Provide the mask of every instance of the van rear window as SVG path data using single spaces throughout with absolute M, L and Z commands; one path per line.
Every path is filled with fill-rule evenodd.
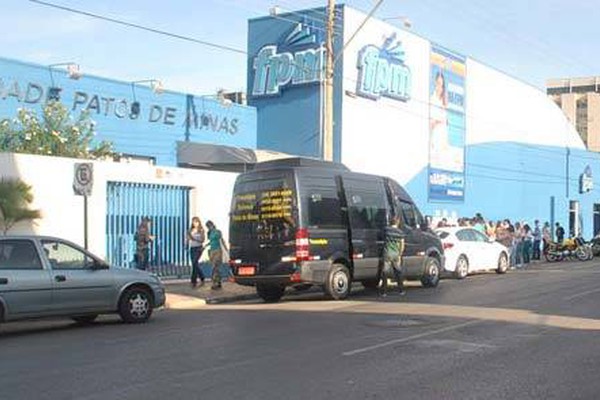
M 238 182 L 235 188 L 232 203 L 231 216 L 232 236 L 240 235 L 246 237 L 256 237 L 260 242 L 275 241 L 286 241 L 294 239 L 297 217 L 297 209 L 295 192 L 291 179 L 284 178 L 257 180 Z

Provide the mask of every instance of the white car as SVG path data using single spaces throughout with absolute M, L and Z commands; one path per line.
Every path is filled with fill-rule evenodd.
M 506 247 L 499 243 L 491 240 L 485 235 L 475 229 L 468 227 L 445 227 L 434 230 L 442 242 L 446 259 L 445 264 L 445 270 L 452 273 L 458 279 L 463 279 L 470 273 L 489 270 L 494 270 L 500 274 L 505 273 L 509 267 L 509 251 Z

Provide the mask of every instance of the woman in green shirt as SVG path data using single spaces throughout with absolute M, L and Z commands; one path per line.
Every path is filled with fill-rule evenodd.
M 221 231 L 216 228 L 215 224 L 211 221 L 207 221 L 205 226 L 209 229 L 207 235 L 209 243 L 209 258 L 213 269 L 212 274 L 212 284 L 211 289 L 221 289 L 222 285 L 221 283 L 220 268 L 223 263 L 223 250 L 228 251 L 227 247 L 222 237 Z

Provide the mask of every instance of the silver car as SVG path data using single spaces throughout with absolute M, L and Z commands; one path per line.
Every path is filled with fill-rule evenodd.
M 80 323 L 91 323 L 99 314 L 118 313 L 126 323 L 140 323 L 149 320 L 154 308 L 164 305 L 165 299 L 164 287 L 157 276 L 139 270 L 115 268 L 75 244 L 55 237 L 37 236 L 0 236 L 0 322 L 31 318 L 67 316 Z

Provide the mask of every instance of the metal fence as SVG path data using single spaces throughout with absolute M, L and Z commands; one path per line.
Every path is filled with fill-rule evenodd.
M 106 222 L 107 232 L 107 259 L 111 264 L 126 268 L 134 268 L 135 243 L 134 236 L 138 225 L 143 217 L 148 217 L 152 220 L 151 233 L 155 238 L 150 251 L 150 269 L 162 277 L 181 277 L 189 275 L 190 268 L 185 243 L 185 233 L 190 221 L 190 188 L 182 186 L 120 182 L 108 182 L 107 193 L 107 209 Z

